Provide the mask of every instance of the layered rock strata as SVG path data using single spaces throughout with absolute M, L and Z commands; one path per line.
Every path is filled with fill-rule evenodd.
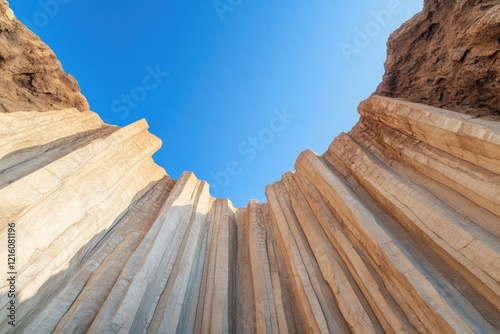
M 322 157 L 308 150 L 297 159 L 295 173 L 287 172 L 280 181 L 266 188 L 267 204 L 251 201 L 246 208 L 235 209 L 228 200 L 211 198 L 207 184 L 188 172 L 175 182 L 149 158 L 161 142 L 149 133 L 144 120 L 121 129 L 104 125 L 94 113 L 65 110 L 43 113 L 0 113 L 2 128 L 2 184 L 0 192 L 1 239 L 6 239 L 6 224 L 15 221 L 19 243 L 17 288 L 19 293 L 17 332 L 207 332 L 399 332 L 498 332 L 500 328 L 500 124 L 416 103 L 374 95 L 358 107 L 362 118 L 350 133 L 338 136 Z M 3 292 L 0 307 L 5 309 L 9 300 Z M 19 139 L 32 130 L 31 140 Z M 3 323 L 1 332 L 13 329 Z M 0 257 L 6 258 L 6 248 L 2 248 Z
M 92 111 L 62 108 L 35 110 L 46 102 L 44 98 L 25 111 L 26 100 L 21 95 L 18 109 L 0 115 L 0 240 L 7 240 L 9 224 L 16 224 L 16 327 L 0 322 L 0 333 L 141 333 L 455 333 L 500 333 L 500 122 L 396 98 L 374 95 L 359 105 L 360 120 L 349 133 L 340 134 L 322 156 L 308 150 L 299 155 L 293 172 L 286 172 L 281 180 L 266 188 L 267 203 L 252 201 L 244 208 L 234 208 L 229 200 L 212 198 L 207 183 L 187 172 L 174 181 L 150 158 L 162 142 L 148 131 L 146 120 L 139 121 L 123 128 L 107 125 Z M 11 300 L 5 270 L 1 270 L 0 307 L 5 313 Z M 8 247 L 0 247 L 0 259 L 6 259 Z

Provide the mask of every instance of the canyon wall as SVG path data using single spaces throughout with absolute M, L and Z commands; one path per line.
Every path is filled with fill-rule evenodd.
M 480 105 L 473 92 L 456 83 L 440 102 L 428 96 L 427 88 L 413 92 L 412 84 L 423 84 L 428 59 L 417 65 L 412 50 L 405 60 L 394 60 L 394 45 L 414 38 L 414 26 L 430 25 L 429 13 L 458 24 L 473 11 L 477 22 L 500 23 L 497 5 L 465 1 L 451 5 L 427 1 L 424 10 L 391 37 L 388 71 L 378 92 L 359 105 L 360 120 L 350 132 L 339 135 L 322 156 L 308 150 L 299 155 L 294 170 L 266 188 L 267 203 L 252 201 L 244 208 L 234 208 L 229 200 L 211 197 L 208 184 L 188 171 L 174 181 L 150 158 L 162 142 L 148 131 L 147 121 L 142 120 L 122 128 L 107 125 L 93 112 L 52 55 L 32 59 L 32 53 L 25 52 L 17 62 L 47 69 L 42 63 L 52 58 L 51 73 L 34 71 L 50 85 L 60 85 L 60 97 L 36 94 L 4 75 L 0 84 L 8 87 L 0 98 L 7 112 L 0 113 L 0 259 L 8 259 L 6 243 L 14 228 L 17 248 L 14 269 L 6 270 L 7 261 L 2 264 L 0 291 L 0 333 L 141 333 L 500 333 L 500 123 L 494 120 L 497 109 L 489 104 L 498 97 L 489 83 L 482 96 L 488 103 Z M 0 25 L 30 44 L 18 41 L 19 48 L 47 48 L 16 21 L 3 3 Z M 8 271 L 14 271 L 16 298 L 9 297 Z M 8 307 L 15 300 L 15 326 L 8 323 Z M 391 87 L 390 72 L 409 83 Z M 0 71 L 16 68 L 0 62 Z M 2 58 L 10 58 L 2 41 Z M 424 45 L 432 45 L 435 34 Z
M 80 92 L 79 86 L 74 78 L 64 72 L 60 63 L 51 49 L 26 27 L 16 19 L 6 0 L 0 0 L 0 112 L 8 112 L 24 110 L 33 110 L 42 111 L 57 110 L 69 108 L 76 108 L 80 110 L 88 110 L 89 106 L 85 98 Z
M 491 115 L 500 116 L 500 6 L 497 0 L 472 0 L 460 1 L 438 0 L 424 0 L 424 10 L 393 33 L 388 43 L 388 54 L 383 81 L 375 93 L 392 97 L 398 97 L 447 109 L 477 116 Z

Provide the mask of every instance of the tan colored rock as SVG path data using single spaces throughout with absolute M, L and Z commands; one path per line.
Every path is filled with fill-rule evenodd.
M 382 161 L 370 156 L 368 152 L 358 145 L 348 135 L 341 135 L 334 142 L 331 148 L 339 157 L 357 180 L 376 200 L 402 224 L 417 235 L 445 259 L 459 271 L 463 271 L 463 276 L 499 310 L 500 288 L 499 284 L 500 276 L 500 258 L 495 255 L 500 253 L 500 245 L 496 242 L 497 238 L 486 233 L 474 226 L 474 222 L 459 214 L 417 183 L 408 178 L 404 179 L 384 165 Z
M 207 184 L 187 171 L 175 182 L 150 158 L 162 142 L 150 133 L 145 119 L 122 128 L 107 125 L 83 103 L 75 82 L 68 79 L 48 49 L 15 20 L 4 2 L 0 2 L 0 27 L 12 29 L 14 45 L 0 44 L 0 85 L 6 89 L 0 95 L 0 118 L 0 240 L 7 240 L 12 222 L 16 231 L 16 298 L 8 296 L 7 270 L 0 270 L 0 308 L 4 312 L 13 299 L 16 303 L 16 327 L 0 321 L 0 333 L 438 333 L 500 333 L 500 123 L 438 108 L 464 102 L 461 112 L 489 108 L 494 96 L 481 106 L 470 104 L 476 94 L 464 95 L 462 90 L 474 75 L 449 88 L 457 93 L 456 99 L 444 98 L 433 106 L 375 95 L 359 105 L 360 120 L 349 133 L 338 136 L 322 156 L 306 150 L 297 158 L 295 173 L 286 172 L 281 180 L 265 188 L 268 204 L 252 200 L 245 208 L 234 208 L 229 200 L 212 198 Z M 426 2 L 426 9 L 392 37 L 395 43 L 402 43 L 415 31 L 424 30 L 433 11 L 437 17 L 471 7 L 472 1 L 450 4 Z M 467 43 L 491 37 L 489 33 L 482 37 L 480 31 L 496 22 L 498 5 L 476 0 L 479 9 L 469 9 L 476 21 L 465 28 Z M 409 64 L 399 64 L 391 54 L 387 65 L 390 73 L 408 74 Z M 15 81 L 15 72 L 27 65 L 34 72 L 33 81 Z M 450 40 L 449 34 L 438 27 L 418 39 Z M 399 95 L 399 88 L 388 93 L 422 102 L 428 89 Z M 479 59 L 476 53 L 489 54 L 490 43 L 469 52 L 464 59 Z M 417 64 L 417 83 L 429 68 L 427 62 Z M 1 242 L 0 259 L 7 259 L 8 248 Z M 488 81 L 482 86 L 489 93 L 494 85 Z M 403 92 L 410 88 L 404 79 L 400 85 Z M 56 89 L 59 95 L 39 93 Z M 467 16 L 450 25 L 471 20 Z
M 231 203 L 226 199 L 222 200 L 218 199 L 214 203 L 207 220 L 209 230 L 206 261 L 205 261 L 203 277 L 198 306 L 197 315 L 194 320 L 196 324 L 194 332 L 201 333 L 224 333 L 235 332 L 236 326 L 236 258 L 234 255 L 237 249 L 237 231 L 235 215 L 235 210 Z
M 362 116 L 378 121 L 383 124 L 395 128 L 400 132 L 426 143 L 432 146 L 490 171 L 496 174 L 500 174 L 500 123 L 489 121 L 420 104 L 396 100 L 378 96 L 373 96 L 360 104 L 359 111 Z
M 27 28 L 15 18 L 6 0 L 0 0 L 0 88 L 0 112 L 26 111 L 30 110 L 45 111 L 73 108 L 84 111 L 89 109 L 88 103 L 81 93 L 76 80 L 70 75 L 65 73 L 52 50 Z
M 402 26 L 392 34 L 387 44 L 388 50 L 383 81 L 376 90 L 376 94 L 392 97 L 404 98 L 408 100 L 477 116 L 496 115 L 497 121 L 500 114 L 499 78 L 500 74 L 500 4 L 496 1 L 478 0 L 449 1 L 445 0 L 425 0 L 423 11 Z

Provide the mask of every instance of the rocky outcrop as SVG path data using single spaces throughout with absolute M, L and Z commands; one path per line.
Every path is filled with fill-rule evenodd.
M 436 108 L 375 95 L 360 105 L 361 120 L 349 133 L 338 136 L 323 157 L 306 150 L 297 160 L 295 173 L 287 172 L 280 181 L 266 188 L 267 204 L 251 201 L 246 208 L 235 209 L 229 201 L 210 197 L 207 184 L 188 172 L 175 182 L 149 158 L 159 146 L 159 140 L 148 133 L 144 120 L 121 129 L 104 125 L 94 113 L 69 110 L 40 113 L 0 113 L 4 127 L 2 142 L 13 143 L 3 149 L 0 197 L 0 238 L 7 239 L 7 223 L 15 222 L 19 250 L 17 254 L 18 323 L 15 332 L 181 332 L 185 333 L 310 332 L 500 332 L 500 321 L 500 123 Z M 41 132 L 30 141 L 20 140 L 22 133 Z M 11 300 L 2 292 L 0 306 L 4 310 Z M 7 324 L 0 325 L 1 333 L 13 329 Z M 7 258 L 6 248 L 0 250 L 0 257 Z
M 86 100 L 80 92 L 79 86 L 74 78 L 64 72 L 60 63 L 51 49 L 34 34 L 15 18 L 14 14 L 8 7 L 7 1 L 0 0 L 0 112 L 7 112 L 29 110 L 45 111 L 75 108 L 81 111 L 88 110 L 89 106 Z
M 340 134 L 322 156 L 308 150 L 299 155 L 293 172 L 284 173 L 282 179 L 266 188 L 267 204 L 252 200 L 245 208 L 234 208 L 229 200 L 210 197 L 208 184 L 188 171 L 174 181 L 150 157 L 161 145 L 143 120 L 122 128 L 107 125 L 92 111 L 63 108 L 44 112 L 19 110 L 0 114 L 0 240 L 16 240 L 14 266 L 1 271 L 0 308 L 6 312 L 14 304 L 15 319 L 0 322 L 0 333 L 139 333 L 386 333 L 500 333 L 500 122 L 400 99 L 375 94 L 359 105 L 360 120 L 349 133 Z M 9 258 L 9 247 L 0 247 L 0 259 Z
M 482 0 L 449 1 L 443 0 L 425 0 L 424 10 L 393 33 L 388 43 L 388 56 L 385 66 L 386 71 L 383 80 L 376 93 L 384 96 L 405 98 L 409 100 L 478 116 L 492 115 L 500 116 L 500 7 L 498 1 Z

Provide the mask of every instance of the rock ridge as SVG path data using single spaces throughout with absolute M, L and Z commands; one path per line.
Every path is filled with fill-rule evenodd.
M 84 96 L 80 93 L 80 89 L 75 79 L 63 71 L 62 66 L 51 49 L 26 27 L 16 19 L 6 0 L 0 0 L 0 88 L 0 112 L 26 111 L 30 110 L 45 111 L 75 108 L 81 111 L 89 110 L 89 106 Z
M 376 94 L 392 97 L 404 98 L 414 102 L 424 103 L 438 107 L 479 116 L 493 115 L 500 116 L 500 44 L 500 7 L 497 1 L 481 0 L 447 1 L 443 0 L 425 0 L 423 11 L 402 26 L 392 34 L 387 44 L 388 53 L 383 81 L 376 90 Z
M 0 333 L 334 333 L 500 333 L 500 122 L 495 121 L 495 83 L 484 81 L 484 103 L 478 100 L 472 83 L 483 71 L 451 83 L 440 99 L 441 84 L 430 77 L 434 96 L 427 86 L 418 91 L 432 65 L 428 54 L 441 40 L 459 44 L 442 25 L 460 26 L 471 35 L 472 27 L 490 27 L 500 6 L 494 1 L 426 1 L 424 10 L 390 37 L 386 76 L 378 91 L 358 106 L 359 120 L 349 133 L 341 133 L 321 156 L 307 149 L 297 159 L 294 172 L 286 172 L 281 179 L 266 188 L 267 203 L 251 200 L 246 207 L 235 208 L 230 200 L 211 197 L 208 184 L 187 171 L 176 181 L 150 158 L 162 142 L 149 132 L 145 119 L 121 128 L 105 124 L 96 113 L 90 112 L 74 81 L 65 75 L 52 53 L 15 20 L 5 2 L 0 2 L 0 27 L 6 27 L 24 52 L 13 51 L 15 62 L 29 64 L 49 87 L 57 87 L 61 95 L 33 94 L 15 83 L 13 76 L 1 76 L 0 121 L 0 240 L 8 240 L 14 228 L 16 237 L 15 298 L 3 269 L 0 276 L 0 309 L 5 310 L 15 302 L 15 327 L 2 320 Z M 417 53 L 403 43 L 423 43 L 414 33 L 420 28 L 425 33 L 421 61 Z M 473 59 L 488 65 L 498 84 L 496 67 L 470 50 L 462 60 Z M 456 70 L 453 58 L 441 69 L 460 76 L 468 71 L 465 65 Z M 0 247 L 0 259 L 8 258 L 8 247 Z M 0 64 L 2 73 L 20 68 Z M 476 34 L 462 43 L 481 43 Z M 441 27 L 430 28 L 437 17 Z M 0 43 L 1 55 L 9 51 Z M 397 47 L 408 54 L 394 54 Z M 394 73 L 397 86 L 390 84 Z M 0 29 L 0 40 L 7 35 Z

